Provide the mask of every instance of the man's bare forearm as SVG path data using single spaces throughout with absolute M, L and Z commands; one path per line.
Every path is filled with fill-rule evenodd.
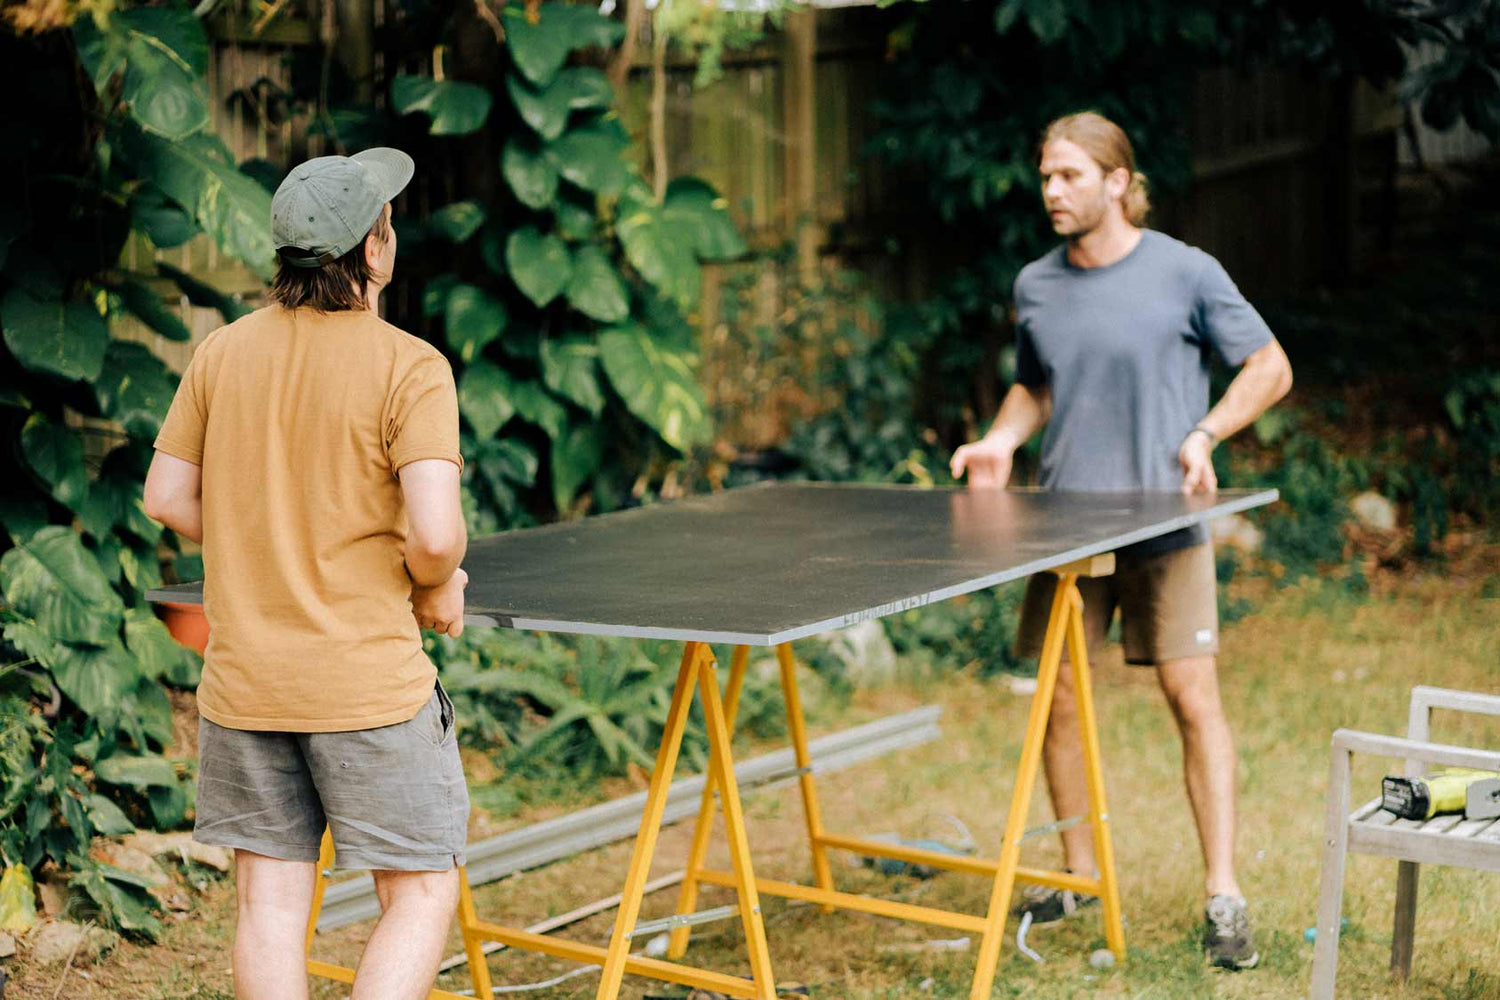
M 1289 360 L 1279 344 L 1274 340 L 1248 358 L 1220 400 L 1197 426 L 1202 427 L 1219 440 L 1227 439 L 1253 422 L 1288 393 L 1292 385 L 1292 372 Z
M 1044 425 L 1050 416 L 1051 402 L 1048 387 L 1029 387 L 1015 382 L 1006 394 L 996 419 L 984 438 L 993 441 L 1000 442 L 1013 451 L 1018 448 Z
M 170 509 L 159 512 L 160 516 L 155 519 L 180 536 L 185 537 L 201 545 L 203 537 L 202 516 L 202 502 L 200 497 L 191 500 L 185 499 L 178 500 Z

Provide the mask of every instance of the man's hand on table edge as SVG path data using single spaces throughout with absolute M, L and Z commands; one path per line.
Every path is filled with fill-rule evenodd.
M 430 630 L 456 638 L 463 632 L 464 594 L 469 578 L 467 573 L 461 568 L 456 570 L 446 583 L 431 587 L 413 584 L 410 598 L 415 619 L 421 629 Z
M 950 463 L 950 470 L 956 480 L 968 472 L 968 487 L 978 489 L 1004 489 L 1009 479 L 1015 447 L 1008 441 L 993 434 L 962 446 L 955 451 Z
M 1212 451 L 1216 440 L 1210 432 L 1200 426 L 1195 428 L 1185 437 L 1180 446 L 1178 456 L 1184 475 L 1181 490 L 1186 495 L 1217 492 L 1217 481 L 1212 460 Z

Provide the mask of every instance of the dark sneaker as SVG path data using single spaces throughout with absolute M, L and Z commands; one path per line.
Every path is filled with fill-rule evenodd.
M 1059 922 L 1084 908 L 1098 905 L 1100 901 L 1097 896 L 1040 885 L 1027 885 L 1023 891 L 1022 902 L 1014 912 L 1018 918 L 1030 913 L 1032 926 L 1041 926 Z
M 1259 961 L 1251 930 L 1246 901 L 1242 898 L 1216 894 L 1210 898 L 1205 907 L 1204 945 L 1209 963 L 1215 967 L 1233 970 L 1252 969 Z

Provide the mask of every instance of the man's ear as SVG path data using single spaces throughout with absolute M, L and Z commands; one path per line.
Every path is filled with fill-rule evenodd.
M 378 271 L 382 249 L 382 245 L 373 232 L 366 235 L 363 246 L 364 257 L 367 265 L 372 272 Z
M 1107 174 L 1105 180 L 1107 193 L 1112 200 L 1119 200 L 1123 198 L 1131 183 L 1131 172 L 1123 167 L 1118 167 Z

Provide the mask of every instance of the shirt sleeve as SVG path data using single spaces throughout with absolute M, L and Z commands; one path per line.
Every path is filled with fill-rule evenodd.
M 1013 285 L 1013 299 L 1015 303 L 1016 324 L 1015 382 L 1030 388 L 1038 388 L 1046 385 L 1046 377 L 1023 306 L 1023 294 L 1019 275 Z
M 1207 259 L 1198 279 L 1196 304 L 1193 325 L 1200 338 L 1212 347 L 1229 366 L 1238 368 L 1251 354 L 1273 341 L 1272 332 L 1258 312 L 1244 297 L 1218 261 L 1206 255 Z
M 403 466 L 419 460 L 438 459 L 454 462 L 461 470 L 464 464 L 459 445 L 459 419 L 456 389 L 450 365 L 441 356 L 428 356 L 413 364 L 396 387 L 385 433 L 386 448 L 392 474 L 397 473 Z
M 202 466 L 207 420 L 206 366 L 203 360 L 203 345 L 199 345 L 182 375 L 173 399 L 154 444 L 156 450 L 198 465 Z

